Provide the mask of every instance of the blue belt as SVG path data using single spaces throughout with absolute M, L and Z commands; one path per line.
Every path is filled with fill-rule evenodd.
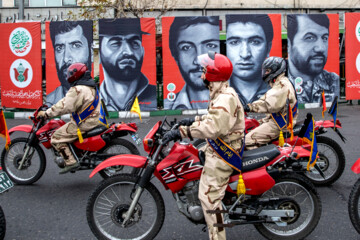
M 284 115 L 280 113 L 272 113 L 271 115 L 274 120 L 278 126 L 280 128 L 278 129 L 283 129 L 287 124 L 287 119 L 286 121 L 287 114 Z M 292 114 L 294 118 L 297 113 L 298 105 L 298 102 L 296 102 L 292 109 Z
M 241 172 L 242 168 L 242 157 L 244 149 L 244 143 L 242 144 L 242 148 L 240 152 L 239 153 L 222 140 L 219 138 L 215 139 L 217 140 L 207 139 L 208 143 L 217 154 L 223 161 L 234 169 L 239 172 Z

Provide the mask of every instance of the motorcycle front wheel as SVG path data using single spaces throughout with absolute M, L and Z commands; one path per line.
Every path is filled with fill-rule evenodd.
M 319 157 L 316 163 L 320 168 L 324 174 L 325 178 L 324 178 L 315 170 L 310 172 L 306 170 L 305 176 L 311 180 L 315 185 L 320 186 L 326 186 L 330 185 L 336 181 L 342 174 L 344 170 L 346 161 L 345 159 L 345 155 L 340 145 L 336 142 L 328 137 L 324 136 L 317 136 L 316 138 L 317 142 L 318 154 Z
M 134 212 L 126 226 L 122 226 L 124 215 L 128 209 L 132 201 L 134 187 L 137 182 L 137 176 L 129 174 L 116 175 L 102 181 L 89 198 L 86 211 L 87 215 L 87 220 L 91 230 L 98 239 L 110 239 L 114 240 L 125 239 L 154 239 L 160 230 L 162 226 L 165 216 L 165 208 L 163 200 L 160 193 L 152 183 L 148 183 L 143 192 L 135 208 Z
M 355 184 L 352 189 L 350 194 L 348 204 L 348 208 L 349 216 L 354 227 L 359 234 L 360 234 L 360 210 L 359 212 L 360 206 L 360 178 Z
M 140 153 L 136 146 L 127 140 L 126 139 L 116 138 L 118 139 L 113 139 L 112 141 L 99 151 L 99 153 L 114 154 L 114 155 L 127 154 L 140 155 Z M 99 174 L 105 179 L 118 174 L 126 173 L 137 174 L 139 171 L 139 169 L 128 166 L 112 166 L 100 171 Z
M 44 172 L 46 167 L 46 158 L 44 153 L 40 146 L 36 145 L 30 148 L 28 152 L 27 157 L 24 162 L 21 168 L 19 169 L 27 144 L 27 138 L 17 138 L 12 140 L 8 150 L 4 149 L 1 155 L 1 165 L 3 169 L 8 175 L 11 180 L 15 183 L 21 185 L 28 185 L 33 183 L 40 179 Z
M 269 190 L 263 194 L 261 198 L 274 198 L 285 199 L 278 207 L 278 209 L 287 210 L 293 210 L 295 214 L 291 217 L 281 218 L 281 222 L 285 224 L 284 226 L 273 223 L 261 223 L 255 225 L 256 229 L 265 237 L 268 239 L 285 240 L 294 240 L 303 239 L 311 233 L 315 228 L 320 220 L 322 208 L 320 198 L 313 185 L 310 181 L 303 177 L 296 174 L 289 175 L 286 175 L 276 179 L 276 184 Z

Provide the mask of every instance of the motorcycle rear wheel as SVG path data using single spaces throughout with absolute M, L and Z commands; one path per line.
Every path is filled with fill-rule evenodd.
M 127 154 L 140 155 L 140 153 L 136 146 L 127 140 L 120 138 L 116 138 L 118 139 L 113 139 L 112 141 L 99 151 L 99 153 L 115 154 L 118 155 L 123 154 Z M 125 173 L 137 174 L 139 171 L 139 169 L 128 166 L 112 166 L 100 171 L 99 174 L 105 179 L 110 177 L 114 175 Z
M 132 201 L 132 191 L 137 182 L 137 176 L 129 174 L 116 175 L 102 181 L 89 198 L 86 210 L 87 220 L 91 230 L 98 239 L 110 239 L 114 240 L 123 239 L 154 239 L 160 230 L 164 221 L 165 215 L 165 207 L 161 195 L 157 189 L 152 183 L 148 183 L 143 192 L 135 208 L 133 216 L 130 217 L 131 222 L 126 227 L 122 227 L 123 214 L 126 212 Z
M 1 157 L 1 165 L 3 169 L 8 175 L 11 180 L 15 183 L 21 185 L 28 185 L 33 183 L 40 179 L 44 172 L 46 167 L 46 159 L 45 155 L 43 151 L 39 145 L 34 145 L 29 152 L 28 159 L 24 161 L 23 167 L 19 170 L 18 168 L 26 147 L 27 142 L 27 138 L 17 138 L 13 140 L 12 139 L 8 152 L 5 148 L 2 152 Z
M 274 223 L 261 223 L 255 225 L 256 229 L 265 237 L 272 240 L 294 240 L 303 239 L 311 233 L 315 228 L 320 220 L 322 208 L 320 198 L 313 185 L 308 179 L 296 174 L 282 176 L 276 180 L 276 184 L 269 190 L 262 195 L 262 198 L 267 197 L 291 199 L 288 204 L 283 203 L 280 209 L 293 209 L 296 216 L 282 219 L 283 222 L 287 222 L 287 226 L 279 226 Z
M 348 210 L 350 219 L 354 227 L 359 234 L 360 234 L 360 180 L 359 178 L 353 187 L 350 194 L 348 204 Z

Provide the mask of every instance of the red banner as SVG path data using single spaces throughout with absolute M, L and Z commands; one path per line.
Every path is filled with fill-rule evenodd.
M 219 16 L 200 16 L 198 17 L 162 17 L 163 69 L 164 95 L 164 108 L 173 110 L 178 109 L 202 109 L 207 108 L 209 97 L 209 92 L 205 87 L 201 79 L 201 69 L 196 59 L 198 55 L 204 54 L 211 50 L 220 53 Z
M 294 84 L 297 94 L 298 102 L 302 104 L 309 103 L 320 103 L 323 91 L 325 94 L 326 102 L 332 102 L 337 95 L 338 97 L 340 92 L 339 69 L 339 18 L 338 14 L 291 14 L 287 16 L 288 33 L 289 73 L 289 78 Z
M 141 111 L 157 110 L 156 91 L 156 29 L 155 18 L 143 18 L 139 19 L 131 18 L 127 19 L 101 19 L 99 22 L 99 31 L 100 39 L 99 44 L 100 68 L 100 82 L 101 80 L 100 92 L 101 96 L 104 101 L 108 111 L 129 111 L 136 95 L 138 99 Z M 123 40 L 128 44 L 121 44 Z
M 1 34 L 0 38 L 0 42 L 3 47 L 2 52 L 3 59 L 0 68 L 1 90 L 1 105 L 5 107 L 18 108 L 33 109 L 42 104 L 42 90 L 41 86 L 42 78 L 41 51 L 41 27 L 40 22 L 31 22 L 29 23 L 4 23 L 0 24 L 0 30 Z
M 345 13 L 345 30 L 346 34 L 345 43 L 345 64 L 346 86 L 345 91 L 347 100 L 360 99 L 360 13 Z
M 93 71 L 92 58 L 93 26 L 92 21 L 54 21 L 54 22 L 45 22 L 46 44 L 46 103 L 50 106 L 56 103 L 64 97 L 70 86 L 66 79 L 66 72 L 68 67 L 73 63 L 78 62 L 85 63 L 89 69 Z

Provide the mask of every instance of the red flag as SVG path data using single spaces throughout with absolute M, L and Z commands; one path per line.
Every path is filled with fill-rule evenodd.
M 293 116 L 292 109 L 290 103 L 288 105 L 288 124 L 287 128 L 291 133 L 291 135 L 290 140 L 292 141 L 294 136 L 293 131 Z
M 324 118 L 324 113 L 326 110 L 326 101 L 324 91 L 323 89 L 322 96 L 322 108 L 323 106 L 322 114 L 322 118 Z
M 5 146 L 6 150 L 8 150 L 10 143 L 11 143 L 10 138 L 8 131 L 4 114 L 3 110 L 1 108 L 0 113 L 0 136 L 4 138 L 5 138 L 6 143 Z

